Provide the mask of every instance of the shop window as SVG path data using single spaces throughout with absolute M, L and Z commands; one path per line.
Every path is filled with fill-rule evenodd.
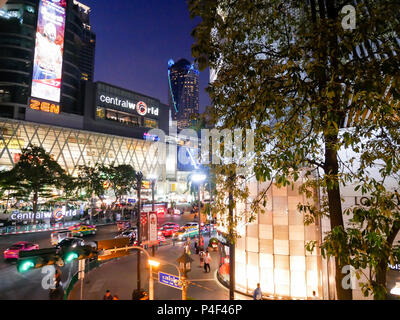
M 144 120 L 144 126 L 148 128 L 158 128 L 158 124 L 157 120 L 146 118 Z
M 106 118 L 105 117 L 105 109 L 103 108 L 97 107 L 96 112 L 96 114 L 97 118 L 102 119 Z
M 116 112 L 111 111 L 107 110 L 106 117 L 109 120 L 118 121 L 118 117 Z

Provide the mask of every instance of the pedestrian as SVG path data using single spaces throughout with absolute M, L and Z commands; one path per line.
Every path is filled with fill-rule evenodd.
M 312 295 L 311 300 L 318 300 L 318 299 L 316 295 L 316 291 L 313 291 L 312 293 L 313 297 Z
M 210 263 L 212 259 L 211 260 L 211 256 L 207 249 L 204 257 L 204 269 L 206 273 L 210 272 Z
M 200 260 L 200 267 L 204 267 L 204 261 L 205 253 L 202 249 L 199 254 Z
M 260 283 L 257 283 L 257 288 L 254 290 L 253 297 L 254 300 L 262 300 L 262 294 L 260 286 Z
M 186 243 L 184 248 L 184 252 L 189 255 L 191 255 L 190 245 L 187 243 Z
M 199 246 L 200 244 L 200 249 L 203 250 L 204 248 L 204 239 L 202 235 L 200 237 L 200 241 Z
M 196 254 L 199 254 L 199 242 L 196 236 L 194 244 Z
M 110 290 L 106 290 L 106 292 L 103 298 L 103 300 L 113 300 L 113 296 L 111 295 Z
M 61 272 L 59 268 L 57 267 L 55 271 L 54 278 L 55 288 L 58 288 L 60 286 L 61 280 Z

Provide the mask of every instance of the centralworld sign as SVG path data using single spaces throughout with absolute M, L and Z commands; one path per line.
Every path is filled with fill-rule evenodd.
M 139 115 L 144 116 L 147 114 L 152 114 L 150 115 L 158 116 L 159 114 L 159 108 L 152 107 L 148 107 L 146 103 L 142 101 L 135 103 L 125 98 L 113 97 L 111 97 L 103 94 L 99 96 L 99 98 L 100 102 L 111 105 L 129 109 L 134 110 L 136 110 Z

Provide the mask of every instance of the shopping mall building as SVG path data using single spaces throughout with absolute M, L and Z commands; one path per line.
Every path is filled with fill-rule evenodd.
M 68 173 L 76 175 L 79 165 L 114 164 L 130 164 L 138 171 L 142 171 L 145 178 L 150 174 L 158 176 L 156 199 L 169 200 L 165 198 L 167 194 L 178 195 L 186 190 L 186 173 L 177 171 L 176 155 L 167 158 L 167 163 L 161 164 L 156 161 L 157 152 L 149 148 L 158 137 L 149 133 L 150 129 L 159 128 L 168 136 L 171 118 L 169 108 L 158 99 L 103 82 L 93 82 L 96 36 L 90 25 L 90 7 L 74 0 L 9 0 L 0 10 L 0 169 L 10 169 L 18 160 L 22 149 L 30 144 L 40 146 L 50 153 Z

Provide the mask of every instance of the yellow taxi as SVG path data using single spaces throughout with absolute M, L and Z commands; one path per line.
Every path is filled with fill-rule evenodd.
M 80 225 L 75 226 L 69 230 L 71 232 L 73 237 L 82 237 L 88 235 L 92 235 L 96 234 L 97 230 L 93 225 L 80 224 Z
M 196 237 L 194 236 L 198 235 L 199 230 L 197 226 L 187 226 L 189 227 L 184 227 L 180 228 L 177 232 L 174 233 L 173 238 L 178 239 L 176 240 L 181 240 L 185 241 L 188 237 L 191 238 Z

